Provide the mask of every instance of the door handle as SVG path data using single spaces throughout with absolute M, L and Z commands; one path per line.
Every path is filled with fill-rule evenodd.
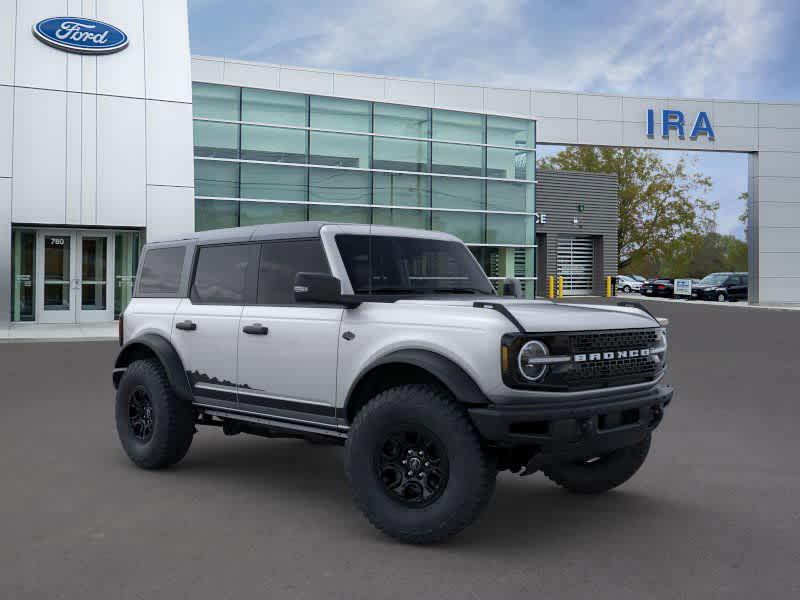
M 267 335 L 269 331 L 268 327 L 263 326 L 259 323 L 248 325 L 244 326 L 242 330 L 244 333 L 254 335 Z
M 186 321 L 176 323 L 175 325 L 176 329 L 187 331 L 193 331 L 197 329 L 197 324 L 189 320 L 184 320 Z

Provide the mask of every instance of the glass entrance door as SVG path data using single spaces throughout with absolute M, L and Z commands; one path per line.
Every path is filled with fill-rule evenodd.
M 38 235 L 37 254 L 37 320 L 42 323 L 66 323 L 100 321 L 112 321 L 114 317 L 112 290 L 109 284 L 112 278 L 112 267 L 110 259 L 112 248 L 111 234 L 100 232 L 40 231 Z
M 103 321 L 110 321 L 114 320 L 112 290 L 109 284 L 113 278 L 111 259 L 111 234 L 92 232 L 78 232 L 77 237 L 79 251 L 76 257 L 79 265 L 78 273 L 79 283 L 76 287 L 78 318 L 78 322 Z

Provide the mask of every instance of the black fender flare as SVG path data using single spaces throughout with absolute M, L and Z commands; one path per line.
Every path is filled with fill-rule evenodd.
M 450 359 L 430 350 L 414 349 L 406 349 L 392 352 L 375 360 L 362 370 L 349 389 L 343 409 L 346 412 L 354 392 L 358 389 L 359 385 L 375 368 L 388 364 L 402 364 L 411 365 L 425 370 L 441 382 L 453 395 L 458 403 L 477 406 L 489 404 L 489 400 L 470 375 L 462 368 Z
M 178 397 L 189 402 L 193 401 L 193 396 L 186 372 L 181 359 L 174 347 L 165 337 L 154 333 L 147 333 L 132 339 L 123 346 L 117 356 L 114 367 L 114 385 L 116 389 L 125 369 L 141 355 L 142 350 L 148 351 L 158 359 L 164 368 L 169 382 Z

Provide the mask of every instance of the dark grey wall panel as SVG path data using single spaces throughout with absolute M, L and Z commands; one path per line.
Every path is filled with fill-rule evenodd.
M 536 265 L 546 264 L 546 273 L 537 272 L 539 286 L 537 294 L 546 295 L 547 276 L 556 274 L 557 241 L 559 236 L 595 236 L 595 293 L 604 294 L 604 277 L 617 274 L 618 260 L 619 186 L 617 176 L 613 174 L 565 171 L 536 170 L 536 212 L 547 215 L 547 222 L 536 225 L 538 245 L 537 252 L 547 255 Z M 581 204 L 584 208 L 583 213 L 578 209 Z

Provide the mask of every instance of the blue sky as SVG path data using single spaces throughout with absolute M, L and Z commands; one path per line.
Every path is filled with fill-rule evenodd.
M 795 0 L 679 0 L 672 2 L 629 0 L 614 2 L 551 0 L 532 2 L 513 0 L 406 0 L 402 2 L 330 1 L 264 2 L 260 0 L 189 0 L 192 53 L 341 70 L 520 87 L 650 95 L 800 101 L 800 67 L 796 64 L 800 48 L 800 3 Z M 697 152 L 697 169 L 713 177 L 715 187 L 710 199 L 719 201 L 718 230 L 743 235 L 737 217 L 742 207 L 736 196 L 746 189 L 746 155 Z

